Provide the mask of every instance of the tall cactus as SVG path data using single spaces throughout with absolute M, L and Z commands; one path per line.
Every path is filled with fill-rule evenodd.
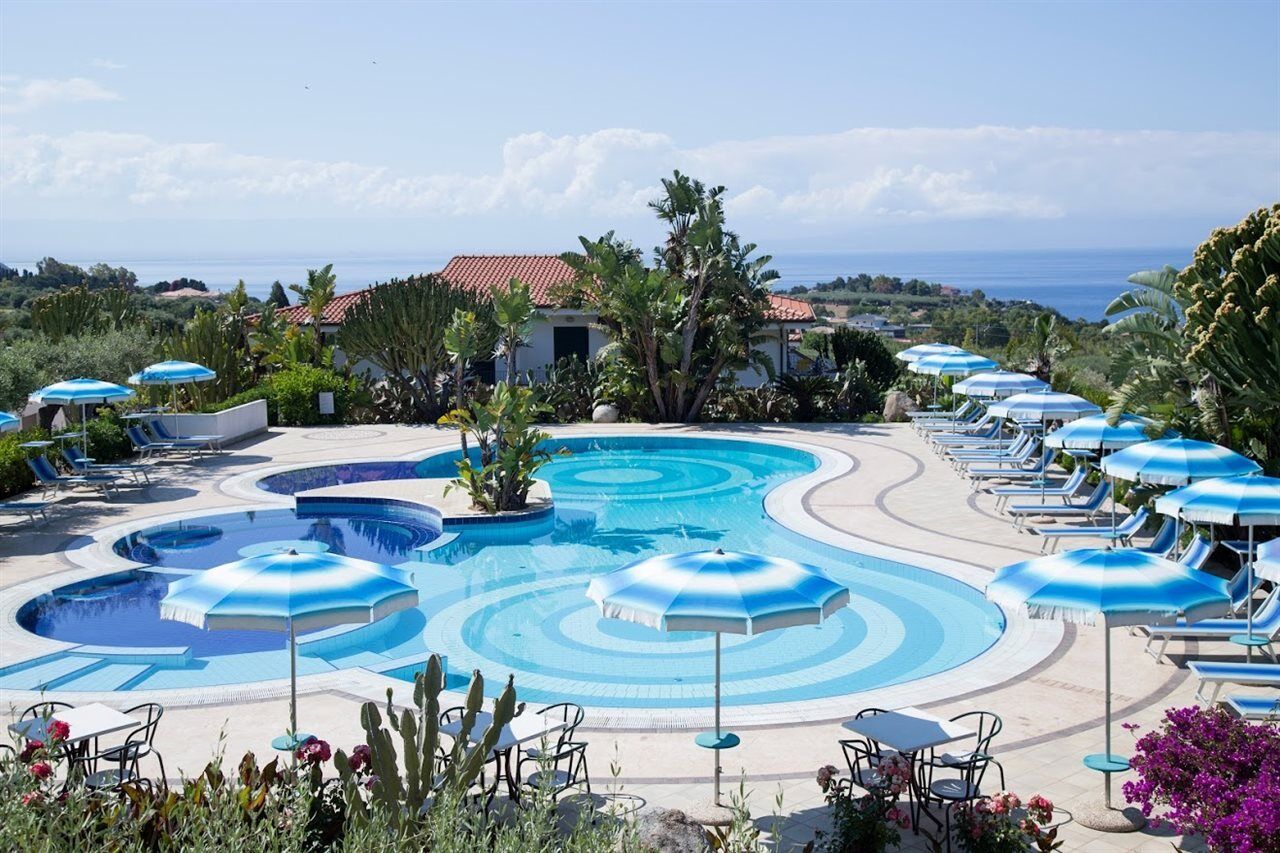
M 504 726 L 523 710 L 523 703 L 517 705 L 513 676 L 494 704 L 491 723 L 474 745 L 470 737 L 484 700 L 483 677 L 475 670 L 465 702 L 461 728 L 446 759 L 440 759 L 440 695 L 444 689 L 444 673 L 440 657 L 432 654 L 424 671 L 415 675 L 413 694 L 414 708 L 397 713 L 391 702 L 392 692 L 388 689 L 385 722 L 375 702 L 367 702 L 361 708 L 361 720 L 369 753 L 370 782 L 362 794 L 361 774 L 352 769 L 348 755 L 338 749 L 335 762 L 345 787 L 350 815 L 366 816 L 370 808 L 375 808 L 397 825 L 416 822 L 425 814 L 433 797 L 443 791 L 464 792 L 477 780 Z

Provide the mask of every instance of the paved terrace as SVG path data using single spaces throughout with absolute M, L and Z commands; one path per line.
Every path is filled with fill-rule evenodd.
M 994 514 L 989 498 L 977 496 L 904 425 L 867 425 L 724 427 L 618 427 L 559 427 L 558 436 L 602 431 L 721 434 L 817 444 L 850 459 L 847 472 L 806 492 L 802 506 L 811 519 L 842 532 L 910 552 L 961 561 L 981 572 L 1038 554 L 1038 539 L 1013 532 L 1008 522 Z M 84 543 L 83 535 L 105 526 L 248 506 L 246 494 L 225 481 L 263 468 L 347 459 L 415 456 L 454 443 L 454 435 L 432 427 L 374 426 L 277 430 L 193 465 L 164 463 L 157 483 L 148 490 L 127 490 L 110 504 L 94 498 L 66 499 L 43 528 L 12 527 L 0 537 L 0 595 L 17 584 L 81 569 L 73 565 L 61 552 Z M 1006 768 L 1010 787 L 1025 796 L 1037 791 L 1070 808 L 1079 797 L 1101 791 L 1101 778 L 1081 767 L 1080 756 L 1101 750 L 1102 634 L 1097 629 L 1066 627 L 1043 659 L 1017 677 L 980 689 L 964 690 L 964 668 L 955 671 L 961 683 L 947 700 L 922 703 L 932 713 L 948 716 L 971 710 L 994 710 L 1006 725 L 992 750 Z M 767 824 L 779 790 L 783 799 L 783 838 L 803 845 L 823 823 L 824 808 L 813 774 L 826 762 L 843 767 L 839 722 L 872 701 L 859 701 L 829 720 L 796 724 L 734 725 L 744 744 L 725 757 L 727 779 L 743 775 L 753 813 Z M 156 741 L 170 772 L 197 773 L 220 745 L 233 760 L 246 750 L 270 755 L 269 740 L 279 727 L 263 723 L 287 718 L 287 680 L 236 690 L 214 688 L 169 703 Z M 653 806 L 689 807 L 708 797 L 711 763 L 705 751 L 694 746 L 690 732 L 608 728 L 586 731 L 597 789 L 616 788 Z M 1167 706 L 1193 704 L 1194 683 L 1185 669 L 1167 662 L 1159 665 L 1140 652 L 1141 641 L 1118 629 L 1114 634 L 1116 720 L 1154 726 Z M 357 682 L 350 674 L 299 699 L 306 728 L 341 746 L 359 742 Z M 1070 824 L 1062 831 L 1066 849 L 1088 851 L 1169 850 L 1173 838 L 1152 829 L 1137 835 L 1104 835 Z M 0 665 L 28 657 L 10 634 Z M 0 709 L 27 703 L 29 695 L 0 695 Z M 1127 752 L 1129 735 L 1117 726 L 1117 752 Z M 1175 664 L 1199 649 L 1173 646 Z M 125 708 L 132 697 L 115 693 L 114 704 Z M 926 849 L 908 834 L 906 849 Z M 610 782 L 610 762 L 620 767 L 620 776 Z

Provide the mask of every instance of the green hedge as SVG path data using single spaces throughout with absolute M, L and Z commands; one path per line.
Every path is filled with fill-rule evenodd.
M 25 430 L 0 436 L 0 497 L 9 497 L 31 488 L 34 484 L 34 477 L 26 461 L 33 452 L 27 448 L 20 447 L 20 443 L 46 438 L 48 434 L 41 430 Z
M 282 425 L 304 425 L 339 424 L 344 422 L 358 394 L 358 381 L 353 377 L 344 377 L 325 369 L 304 365 L 297 365 L 272 375 L 268 382 L 277 413 L 278 422 Z M 330 415 L 320 415 L 317 395 L 322 392 L 332 392 L 334 396 L 334 413 Z

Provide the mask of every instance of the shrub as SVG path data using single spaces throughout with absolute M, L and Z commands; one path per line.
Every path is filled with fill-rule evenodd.
M 1280 853 L 1280 763 L 1280 725 L 1273 723 L 1252 724 L 1234 717 L 1222 708 L 1202 709 L 1196 706 L 1168 710 L 1160 727 L 1139 738 L 1131 764 L 1139 779 L 1123 784 L 1126 801 L 1139 804 L 1144 815 L 1151 816 L 1157 806 L 1164 807 L 1159 819 L 1171 823 L 1181 834 L 1200 833 L 1214 853 Z
M 882 337 L 874 332 L 849 327 L 837 328 L 830 338 L 830 344 L 837 367 L 842 370 L 857 360 L 863 362 L 867 375 L 879 390 L 885 391 L 897 380 L 901 372 L 901 364 L 897 361 Z
M 31 450 L 19 446 L 21 443 L 45 437 L 45 432 L 38 430 L 28 430 L 0 435 L 0 497 L 9 497 L 31 488 L 34 483 L 34 477 L 26 461 L 31 455 Z
M 99 462 L 110 462 L 126 458 L 133 453 L 133 447 L 125 432 L 126 426 L 116 411 L 111 408 L 101 408 L 97 416 L 85 423 L 88 445 L 88 455 Z
M 274 427 L 278 423 L 276 399 L 273 387 L 267 383 L 250 388 L 216 403 L 208 404 L 202 407 L 200 411 L 206 413 L 215 413 L 258 400 L 267 400 L 268 418 L 268 424 Z
M 307 365 L 297 365 L 272 375 L 269 380 L 270 396 L 274 398 L 278 420 L 281 425 L 310 425 L 342 423 L 355 399 L 358 392 L 358 382 L 354 378 L 341 376 L 331 371 Z M 324 415 L 319 413 L 318 394 L 331 391 L 334 395 L 334 414 Z

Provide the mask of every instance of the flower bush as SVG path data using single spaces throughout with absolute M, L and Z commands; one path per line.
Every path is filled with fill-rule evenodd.
M 1053 818 L 1054 804 L 1045 797 L 1036 793 L 1024 802 L 1014 792 L 1002 791 L 969 804 L 958 804 L 953 811 L 953 832 L 956 844 L 960 849 L 969 853 L 1020 853 L 1033 850 L 1046 852 L 1059 849 L 1063 843 L 1057 840 L 1057 828 L 1046 828 Z
M 911 828 L 909 812 L 898 805 L 899 798 L 909 790 L 911 772 L 910 763 L 903 757 L 893 754 L 884 756 L 877 766 L 879 784 L 864 794 L 855 794 L 854 783 L 849 779 L 837 779 L 840 771 L 833 765 L 825 765 L 817 772 L 817 782 L 831 808 L 832 828 L 830 835 L 819 833 L 822 849 L 842 853 L 880 853 L 901 842 L 901 830 Z
M 1139 737 L 1131 764 L 1138 778 L 1123 785 L 1126 801 L 1139 805 L 1144 815 L 1168 822 L 1183 834 L 1202 834 L 1210 850 L 1234 853 L 1280 853 L 1280 725 L 1273 723 L 1253 724 L 1237 718 L 1220 708 L 1204 709 L 1195 706 L 1168 710 L 1160 727 Z M 1125 725 L 1131 732 L 1138 727 Z

